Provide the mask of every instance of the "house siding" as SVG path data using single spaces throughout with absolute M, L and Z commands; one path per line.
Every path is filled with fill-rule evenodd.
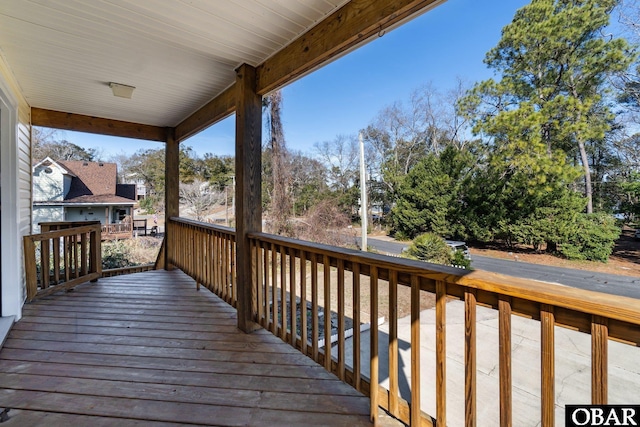
M 33 187 L 33 200 L 37 202 L 54 201 L 63 201 L 64 195 L 68 192 L 70 179 L 65 180 L 65 176 L 60 168 L 54 165 L 50 166 L 40 165 L 34 170 Z M 48 175 L 45 171 L 46 169 L 50 169 L 51 171 Z
M 61 206 L 33 206 L 33 233 L 40 233 L 40 228 L 39 224 L 43 222 L 61 222 L 65 220 L 64 215 L 64 208 Z
M 10 120 L 1 124 L 6 127 L 3 134 L 0 160 L 1 164 L 0 172 L 3 179 L 1 195 L 2 199 L 2 244 L 3 248 L 2 267 L 2 316 L 13 315 L 19 320 L 26 295 L 22 241 L 23 236 L 31 233 L 32 215 L 31 125 L 30 108 L 4 58 L 0 55 L 0 92 L 3 107 L 9 111 Z

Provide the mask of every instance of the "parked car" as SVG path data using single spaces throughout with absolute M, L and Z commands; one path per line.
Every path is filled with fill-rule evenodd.
M 445 240 L 446 244 L 454 250 L 456 251 L 460 251 L 464 253 L 466 259 L 471 260 L 471 257 L 469 249 L 466 244 L 466 243 L 461 241 L 457 241 Z

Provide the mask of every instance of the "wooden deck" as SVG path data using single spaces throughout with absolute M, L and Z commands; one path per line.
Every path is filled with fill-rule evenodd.
M 0 354 L 0 409 L 11 408 L 6 426 L 57 425 L 71 426 L 260 425 L 301 425 L 346 426 L 369 425 L 369 400 L 278 338 L 263 330 L 247 335 L 236 330 L 236 311 L 204 288 L 197 292 L 193 280 L 179 271 L 151 271 L 137 274 L 100 279 L 97 283 L 81 285 L 72 292 L 60 293 L 26 305 L 23 319 L 14 326 Z

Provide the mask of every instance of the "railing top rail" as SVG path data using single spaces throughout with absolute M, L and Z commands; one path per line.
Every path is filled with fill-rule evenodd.
M 224 233 L 233 235 L 235 236 L 236 232 L 234 228 L 208 223 L 180 217 L 171 217 L 168 219 L 172 222 L 193 226 L 211 230 Z
M 375 266 L 381 269 L 388 269 L 437 281 L 443 281 L 450 285 L 462 286 L 505 296 L 523 299 L 549 305 L 640 325 L 640 300 L 632 298 L 573 288 L 558 284 L 513 277 L 501 274 L 476 270 L 472 271 L 418 261 L 375 254 L 309 242 L 263 233 L 249 233 L 249 237 L 265 243 L 273 243 L 291 248 L 320 254 L 354 263 Z
M 35 234 L 24 236 L 27 238 L 35 242 L 55 238 L 93 232 L 97 232 L 101 231 L 101 226 L 98 222 L 97 224 L 78 226 L 80 227 L 74 227 L 51 231 Z

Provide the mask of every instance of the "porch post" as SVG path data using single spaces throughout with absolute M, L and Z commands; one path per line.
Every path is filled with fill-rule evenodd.
M 166 270 L 173 270 L 173 265 L 169 262 L 175 243 L 171 239 L 169 231 L 169 218 L 179 216 L 179 142 L 175 140 L 174 128 L 168 128 L 165 151 L 165 228 L 164 232 L 165 246 L 165 257 L 164 264 Z
M 260 326 L 254 322 L 253 309 L 256 292 L 256 285 L 253 281 L 255 267 L 252 263 L 251 249 L 247 235 L 250 232 L 258 232 L 262 231 L 261 186 L 261 157 L 262 103 L 261 96 L 256 93 L 256 69 L 248 64 L 244 64 L 236 70 L 236 129 L 235 172 L 237 180 L 236 189 L 236 241 L 237 247 L 236 254 L 237 276 L 237 308 L 238 328 L 247 333 L 257 330 Z

